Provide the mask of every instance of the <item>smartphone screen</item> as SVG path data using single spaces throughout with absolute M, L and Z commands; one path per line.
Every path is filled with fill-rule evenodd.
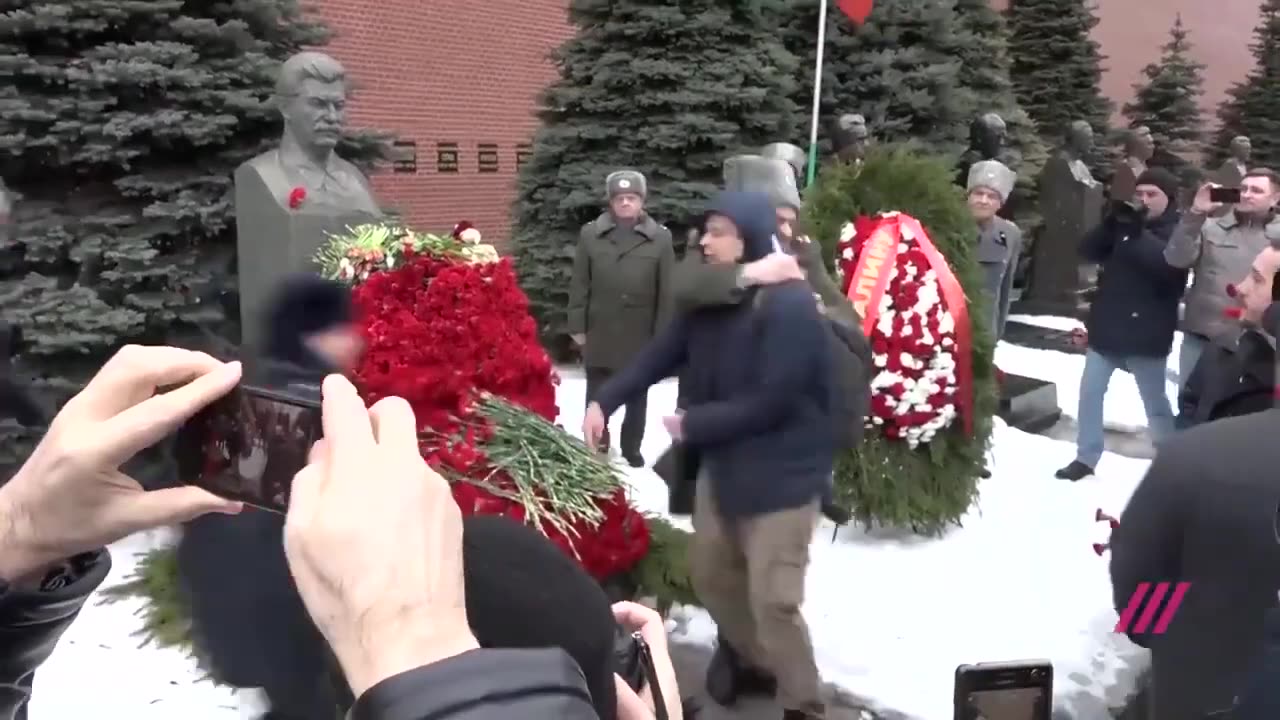
M 203 488 L 216 495 L 279 513 L 287 512 L 293 476 L 306 465 L 310 448 L 323 435 L 319 403 L 282 393 L 242 385 L 193 417 L 179 430 L 176 442 L 176 457 L 179 475 L 183 482 Z
M 1052 707 L 1052 667 L 1046 663 L 1000 664 L 989 666 L 963 666 L 956 671 L 955 720 L 1050 720 Z
M 1210 188 L 1210 201 L 1215 203 L 1232 204 L 1236 204 L 1240 202 L 1241 198 L 1241 192 L 1240 188 L 1236 188 L 1216 187 L 1217 188 Z

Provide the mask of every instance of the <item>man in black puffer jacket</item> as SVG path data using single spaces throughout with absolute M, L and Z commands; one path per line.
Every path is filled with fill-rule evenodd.
M 1166 264 L 1163 251 L 1180 217 L 1173 200 L 1179 195 L 1175 176 L 1161 169 L 1149 169 L 1138 178 L 1134 199 L 1116 204 L 1103 222 L 1082 241 L 1081 256 L 1101 265 L 1097 292 L 1086 323 L 1089 345 L 1079 391 L 1077 451 L 1075 459 L 1056 473 L 1057 478 L 1073 481 L 1092 475 L 1104 451 L 1103 404 L 1111 376 L 1119 369 L 1134 375 L 1154 439 L 1159 441 L 1173 430 L 1173 414 L 1165 386 L 1165 368 L 1177 325 L 1178 304 L 1186 284 L 1186 271 Z

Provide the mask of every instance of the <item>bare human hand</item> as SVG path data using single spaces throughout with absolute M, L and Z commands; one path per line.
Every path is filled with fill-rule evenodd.
M 334 374 L 323 384 L 323 439 L 313 450 L 310 464 L 295 476 L 285 530 L 285 548 L 291 570 L 309 613 L 331 645 L 356 696 L 386 678 L 479 647 L 467 623 L 463 580 L 461 513 L 445 480 L 420 457 L 415 414 L 405 401 L 391 396 L 368 409 L 349 381 Z
M 1222 207 L 1222 203 L 1213 202 L 1211 198 L 1211 190 L 1222 187 L 1216 183 L 1205 183 L 1197 190 L 1192 203 L 1192 211 L 1201 214 L 1208 214 L 1217 210 Z
M 0 492 L 0 578 L 15 581 L 75 554 L 91 551 L 138 531 L 186 521 L 209 512 L 237 513 L 242 504 L 217 497 L 200 488 L 185 486 L 148 492 L 118 468 L 133 455 L 161 440 L 202 408 L 230 391 L 240 379 L 240 363 L 223 363 L 205 354 L 170 347 L 128 346 L 113 355 L 81 392 L 67 402 L 32 455 Z M 162 394 L 160 388 L 180 386 Z

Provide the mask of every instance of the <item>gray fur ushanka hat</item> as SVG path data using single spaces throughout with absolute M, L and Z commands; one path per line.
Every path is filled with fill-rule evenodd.
M 638 171 L 629 169 L 613 171 L 606 177 L 606 197 L 610 200 L 619 194 L 630 193 L 643 197 L 647 196 L 647 181 L 644 175 Z
M 1007 201 L 1014 188 L 1017 176 L 1014 172 L 1001 162 L 994 160 L 985 160 L 973 164 L 970 168 L 966 186 L 966 192 L 970 192 L 979 187 L 984 187 L 993 190 L 1001 196 L 1002 200 Z

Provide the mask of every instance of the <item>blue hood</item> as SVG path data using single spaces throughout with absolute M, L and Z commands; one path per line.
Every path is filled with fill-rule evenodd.
M 756 192 L 726 191 L 721 193 L 713 199 L 705 215 L 721 215 L 731 220 L 736 226 L 744 239 L 744 262 L 749 262 L 763 258 L 774 251 L 777 226 L 774 205 L 771 199 L 767 194 Z

